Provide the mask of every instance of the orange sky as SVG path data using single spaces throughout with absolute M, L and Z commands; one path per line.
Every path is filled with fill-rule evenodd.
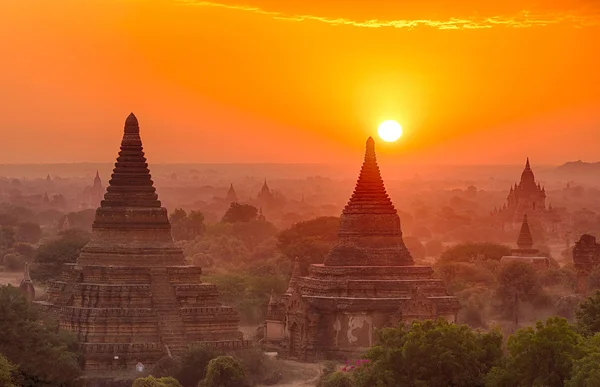
M 422 163 L 521 164 L 526 155 L 539 164 L 577 160 L 600 161 L 600 49 L 600 4 L 597 0 L 533 1 L 524 8 L 525 1 L 477 1 L 305 0 L 216 0 L 210 3 L 191 0 L 0 0 L 0 163 L 42 162 L 113 161 L 125 117 L 132 110 L 139 118 L 146 150 L 151 162 L 355 162 L 367 135 L 375 133 L 379 121 L 396 118 L 404 127 L 405 135 L 398 144 L 378 144 L 380 156 L 392 161 Z

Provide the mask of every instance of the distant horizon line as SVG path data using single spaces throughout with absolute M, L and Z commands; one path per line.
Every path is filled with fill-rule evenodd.
M 343 166 L 354 165 L 357 163 L 347 162 L 343 163 L 337 162 L 150 162 L 148 166 L 156 165 L 175 166 L 198 165 L 214 165 L 218 166 L 235 165 L 309 165 L 320 166 L 324 165 L 337 166 Z M 114 165 L 114 161 L 99 162 L 79 161 L 74 162 L 59 162 L 37 163 L 0 163 L 0 167 L 35 166 L 55 166 L 59 165 L 63 166 L 70 165 L 105 165 L 107 164 Z M 480 163 L 476 164 L 472 163 L 459 163 L 453 164 L 443 163 L 418 163 L 386 162 L 386 164 L 407 165 L 430 166 L 453 166 L 457 167 L 474 166 L 519 166 L 524 163 L 508 163 L 504 164 L 500 163 Z M 534 166 L 547 167 L 555 167 L 570 163 L 595 164 L 600 164 L 600 161 L 588 161 L 576 160 L 574 161 L 566 161 L 560 164 L 539 164 L 533 163 Z

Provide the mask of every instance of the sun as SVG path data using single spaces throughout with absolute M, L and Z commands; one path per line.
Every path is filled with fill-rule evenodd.
M 402 127 L 397 121 L 393 120 L 386 120 L 379 125 L 378 130 L 379 137 L 384 141 L 389 142 L 394 142 L 398 140 L 402 135 Z

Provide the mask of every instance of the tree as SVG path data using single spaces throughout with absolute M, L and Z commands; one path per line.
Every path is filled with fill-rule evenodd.
M 11 363 L 5 356 L 0 353 L 0 386 L 9 387 L 18 387 L 13 378 L 13 374 L 17 372 L 18 368 Z
M 510 255 L 511 251 L 509 247 L 504 245 L 494 243 L 485 242 L 481 243 L 464 243 L 455 245 L 445 250 L 441 255 L 438 262 L 470 262 L 478 260 L 494 260 L 499 261 L 504 256 Z
M 586 355 L 574 362 L 572 374 L 570 378 L 565 385 L 567 387 L 583 387 L 600 386 L 600 334 L 596 334 L 585 342 L 583 346 L 586 353 Z
M 70 229 L 59 233 L 57 238 L 47 241 L 38 247 L 34 261 L 36 265 L 32 267 L 31 274 L 33 279 L 39 281 L 44 282 L 60 276 L 64 263 L 75 263 L 82 248 L 86 245 L 90 238 L 90 234 L 82 230 L 76 229 Z
M 179 371 L 174 377 L 180 382 L 183 387 L 196 387 L 200 381 L 204 379 L 206 375 L 206 368 L 210 361 L 220 354 L 211 348 L 197 346 L 199 347 L 194 347 L 189 350 L 182 356 L 181 363 L 181 367 Z
M 233 202 L 231 203 L 229 208 L 222 218 L 222 221 L 227 223 L 246 222 L 256 219 L 258 214 L 258 209 L 252 205 L 246 204 L 241 204 Z
M 511 262 L 502 265 L 498 274 L 498 287 L 496 293 L 502 304 L 503 310 L 515 318 L 516 322 L 518 318 L 518 306 L 519 302 L 530 302 L 540 295 L 542 291 L 535 272 L 531 265 L 523 262 Z
M 576 312 L 577 329 L 584 335 L 593 335 L 600 332 L 600 289 L 595 294 L 589 297 L 580 304 Z
M 582 356 L 582 350 L 580 346 L 581 338 L 569 324 L 566 319 L 558 317 L 547 318 L 546 323 L 538 321 L 535 326 L 520 329 L 508 339 L 508 356 L 504 364 L 493 369 L 486 378 L 486 386 L 492 387 L 519 386 L 525 387 L 538 386 L 563 386 L 565 380 L 570 378 L 574 361 Z
M 24 386 L 52 385 L 57 386 L 75 386 L 75 380 L 81 375 L 79 364 L 80 357 L 76 350 L 77 345 L 72 335 L 58 330 L 58 323 L 45 316 L 20 293 L 18 289 L 11 286 L 0 287 L 0 337 L 0 353 L 4 354 L 8 360 L 14 364 L 19 364 L 19 382 Z
M 152 376 L 149 376 L 144 378 L 137 378 L 133 383 L 132 387 L 181 387 L 181 384 L 175 379 L 171 377 L 166 377 L 156 378 Z
M 20 242 L 31 243 L 35 244 L 39 241 L 42 235 L 42 231 L 40 225 L 36 223 L 30 222 L 26 222 L 24 223 L 18 223 L 16 231 L 16 240 Z
M 233 224 L 233 234 L 236 238 L 240 239 L 249 250 L 252 251 L 259 245 L 266 240 L 274 237 L 277 235 L 278 231 L 277 227 L 273 224 L 265 220 L 260 220 L 251 220 L 247 222 L 238 222 Z
M 201 235 L 205 231 L 206 227 L 204 223 L 204 216 L 202 212 L 196 211 L 192 211 L 188 214 L 182 209 L 177 209 L 170 215 L 170 220 L 172 228 L 172 233 L 173 237 L 176 241 L 183 240 L 192 240 Z
M 292 227 L 279 233 L 278 238 L 278 247 L 282 254 L 292 261 L 296 258 L 300 259 L 304 270 L 309 264 L 318 263 L 323 263 L 327 255 L 337 240 L 337 236 L 339 227 L 339 217 L 319 217 L 314 219 L 294 224 Z
M 243 367 L 231 356 L 219 356 L 210 361 L 207 367 L 206 376 L 204 380 L 200 385 L 203 387 L 243 387 L 248 385 Z
M 474 331 L 467 326 L 453 324 L 441 319 L 434 321 L 415 321 L 409 326 L 400 326 L 393 328 L 385 328 L 378 332 L 378 344 L 367 351 L 366 358 L 371 361 L 353 372 L 357 387 L 386 386 L 428 386 L 435 387 L 458 386 L 480 386 L 486 373 L 502 359 L 502 335 L 496 331 L 485 333 Z

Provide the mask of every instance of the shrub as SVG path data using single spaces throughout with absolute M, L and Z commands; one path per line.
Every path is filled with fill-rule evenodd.
M 230 356 L 219 356 L 210 361 L 207 367 L 206 376 L 203 382 L 199 384 L 199 387 L 243 387 L 249 385 L 242 365 Z
M 207 366 L 212 359 L 216 358 L 220 354 L 212 348 L 199 346 L 191 349 L 184 354 L 181 360 L 181 367 L 176 376 L 176 379 L 181 383 L 183 387 L 196 387 L 201 380 L 206 376 L 206 372 Z
M 163 377 L 170 377 L 168 376 L 174 377 L 180 372 L 181 368 L 181 364 L 172 358 L 172 357 L 166 356 L 157 361 L 153 368 L 151 373 L 153 376 L 158 378 Z
M 163 377 L 158 379 L 152 376 L 149 376 L 144 378 L 139 378 L 134 381 L 132 387 L 181 387 L 181 384 L 175 379 L 171 377 Z

